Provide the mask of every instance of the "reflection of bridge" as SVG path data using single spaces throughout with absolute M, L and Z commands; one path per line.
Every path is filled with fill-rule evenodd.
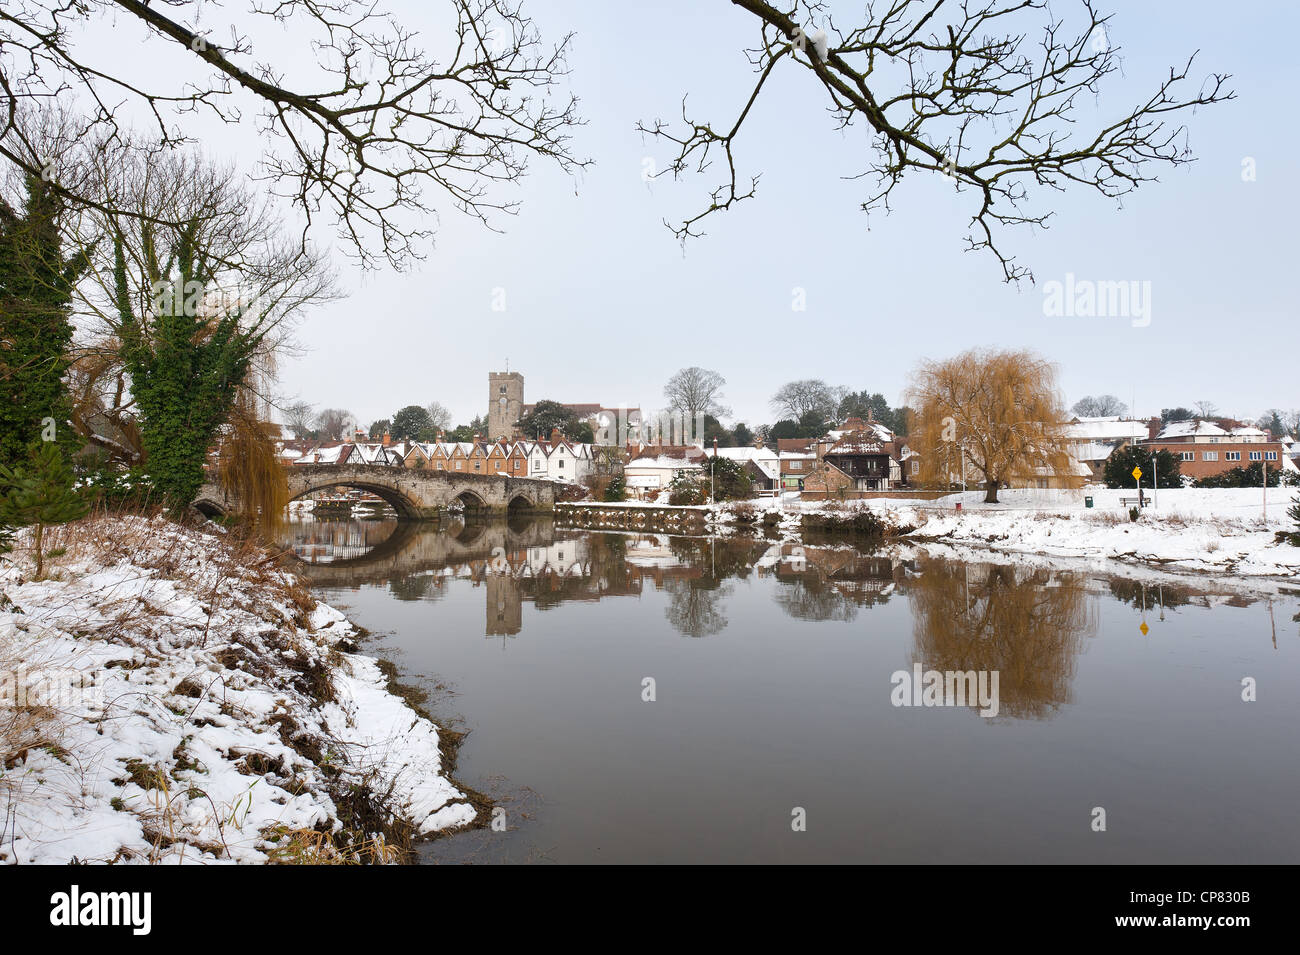
M 314 464 L 289 466 L 286 470 L 290 500 L 318 491 L 336 487 L 354 487 L 374 494 L 393 507 L 402 519 L 432 519 L 454 507 L 462 507 L 470 512 L 483 511 L 502 513 L 513 510 L 551 511 L 555 500 L 555 485 L 550 481 L 494 475 L 384 466 Z M 209 515 L 239 513 L 243 508 L 238 498 L 210 482 L 201 488 L 195 503 L 200 510 Z
M 519 527 L 510 522 L 467 523 L 458 533 L 439 532 L 407 522 L 398 523 L 390 536 L 361 556 L 317 564 L 301 564 L 295 568 L 315 585 L 331 589 L 367 585 L 386 585 L 395 577 L 434 572 L 449 568 L 480 564 L 487 568 L 500 563 L 503 555 L 534 547 L 546 547 L 556 539 L 550 519 L 542 517 L 535 520 L 524 519 Z

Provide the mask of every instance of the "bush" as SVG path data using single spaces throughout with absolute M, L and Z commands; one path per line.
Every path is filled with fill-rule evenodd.
M 753 497 L 752 480 L 745 468 L 738 462 L 729 458 L 714 456 L 706 460 L 701 480 L 707 496 L 712 475 L 712 489 L 716 500 L 720 501 L 749 499 Z
M 708 485 L 693 478 L 683 475 L 679 475 L 669 484 L 669 504 L 673 506 L 684 506 L 704 504 L 708 499 Z
M 608 482 L 603 491 L 601 499 L 606 502 L 620 502 L 626 500 L 626 486 L 625 477 L 621 474 L 616 474 L 609 478 Z
M 1149 489 L 1152 470 L 1152 456 L 1147 449 L 1139 446 L 1129 445 L 1112 453 L 1104 465 L 1104 481 L 1109 489 L 1133 489 L 1136 481 L 1131 474 L 1135 466 L 1143 470 L 1142 486 Z M 1155 455 L 1158 472 L 1158 487 L 1163 490 L 1182 487 L 1179 459 L 1167 450 L 1161 450 Z
M 1193 486 L 1201 488 L 1230 488 L 1261 487 L 1265 478 L 1263 474 L 1264 462 L 1252 462 L 1247 468 L 1239 466 L 1221 473 L 1195 481 Z M 1267 480 L 1269 487 L 1278 487 L 1281 476 L 1281 469 L 1269 468 Z
M 1291 531 L 1284 531 L 1280 532 L 1276 535 L 1279 542 L 1291 544 L 1295 546 L 1300 546 L 1300 497 L 1287 509 L 1287 515 L 1295 524 L 1295 529 Z

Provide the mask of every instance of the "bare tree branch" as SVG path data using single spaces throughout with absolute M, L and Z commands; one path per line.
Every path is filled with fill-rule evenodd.
M 722 183 L 711 191 L 708 207 L 670 227 L 681 241 L 701 235 L 701 220 L 755 194 L 756 176 L 739 186 L 733 145 L 777 63 L 784 60 L 810 72 L 822 88 L 838 129 L 866 122 L 875 154 L 867 169 L 855 177 L 875 182 L 862 210 L 889 209 L 890 194 L 911 169 L 948 176 L 958 192 L 972 191 L 975 200 L 966 241 L 968 249 L 991 251 L 1009 283 L 1033 275 L 1001 249 L 1000 229 L 1010 225 L 1046 226 L 1053 212 L 1042 203 L 1037 191 L 1082 186 L 1114 200 L 1156 177 L 1153 167 L 1190 162 L 1185 128 L 1169 115 L 1234 98 L 1226 75 L 1211 74 L 1196 91 L 1184 91 L 1194 56 L 1173 69 L 1150 96 L 1089 133 L 1080 130 L 1076 110 L 1080 96 L 1100 96 L 1103 79 L 1120 69 L 1119 49 L 1107 37 L 1108 16 L 1099 15 L 1091 0 L 1078 0 L 1072 32 L 1044 0 L 871 0 L 862 25 L 841 30 L 822 0 L 798 0 L 786 11 L 763 0 L 730 0 L 759 21 L 760 41 L 744 53 L 758 76 L 734 123 L 723 130 L 689 117 L 683 100 L 683 130 L 677 133 L 663 121 L 637 124 L 640 131 L 675 144 L 677 157 L 657 175 L 707 172 L 720 151 L 728 166 Z
M 587 165 L 570 151 L 570 133 L 580 122 L 573 96 L 552 97 L 553 88 L 565 74 L 570 35 L 548 48 L 518 0 L 447 0 L 455 23 L 437 55 L 424 51 L 416 35 L 370 0 L 248 0 L 244 11 L 225 13 L 220 29 L 201 27 L 200 16 L 222 15 L 222 5 L 181 0 L 27 0 L 0 8 L 0 156 L 34 175 L 48 170 L 18 121 L 23 107 L 39 109 L 74 98 L 87 112 L 87 130 L 108 144 L 136 121 L 146 117 L 159 148 L 168 149 L 193 141 L 193 117 L 202 110 L 228 124 L 246 123 L 245 109 L 253 113 L 268 144 L 259 172 L 279 194 L 290 198 L 306 217 L 305 233 L 323 215 L 357 258 L 369 266 L 382 257 L 398 268 L 422 254 L 439 193 L 456 209 L 494 229 L 499 214 L 514 214 L 518 203 L 499 196 L 500 186 L 517 183 L 535 155 L 551 160 L 568 173 Z M 113 11 L 146 25 L 154 60 L 168 52 L 190 68 L 181 72 L 159 68 L 146 85 L 133 83 L 102 65 L 95 49 L 74 40 L 84 26 Z M 260 27 L 288 30 L 315 52 L 315 74 L 290 76 L 271 58 L 257 59 L 251 34 Z M 99 200 L 60 179 L 59 185 L 88 205 Z

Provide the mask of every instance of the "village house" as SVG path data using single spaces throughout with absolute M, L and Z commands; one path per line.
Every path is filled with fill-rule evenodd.
M 775 491 L 781 487 L 781 464 L 778 451 L 767 448 L 760 439 L 752 446 L 712 449 L 712 454 L 735 461 L 742 466 L 756 491 Z
M 1113 453 L 1133 443 L 1145 440 L 1149 435 L 1147 422 L 1116 416 L 1101 417 L 1075 417 L 1066 426 L 1064 432 L 1071 456 L 1089 469 L 1089 479 L 1097 483 L 1103 481 L 1105 463 Z
M 624 466 L 625 486 L 638 500 L 653 499 L 661 491 L 667 489 L 677 476 L 697 474 L 702 471 L 706 458 L 706 452 L 697 445 L 649 445 L 638 447 Z
M 878 491 L 907 487 L 919 474 L 919 457 L 886 426 L 875 421 L 869 412 L 868 418 L 850 417 L 843 424 L 817 439 L 777 439 L 782 488 L 834 495 L 863 491 Z
M 1237 467 L 1246 467 L 1259 461 L 1265 468 L 1290 470 L 1293 465 L 1286 453 L 1282 442 L 1274 439 L 1265 431 L 1249 425 L 1227 422 L 1218 423 L 1202 419 L 1169 422 L 1162 427 L 1158 418 L 1149 424 L 1149 438 L 1139 443 L 1153 453 L 1166 449 L 1180 461 L 1180 473 L 1184 476 L 1198 479 L 1217 475 Z

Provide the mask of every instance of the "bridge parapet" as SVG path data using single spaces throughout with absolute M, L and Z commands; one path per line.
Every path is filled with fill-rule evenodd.
M 433 519 L 459 505 L 471 512 L 506 513 L 512 509 L 537 512 L 550 512 L 554 508 L 557 486 L 554 482 L 500 475 L 385 466 L 312 464 L 286 466 L 289 496 L 293 500 L 314 492 L 336 487 L 351 487 L 374 493 L 395 509 L 400 517 L 406 519 Z M 237 514 L 243 511 L 243 503 L 217 485 L 210 482 L 202 487 L 195 503 L 200 510 L 210 514 Z

